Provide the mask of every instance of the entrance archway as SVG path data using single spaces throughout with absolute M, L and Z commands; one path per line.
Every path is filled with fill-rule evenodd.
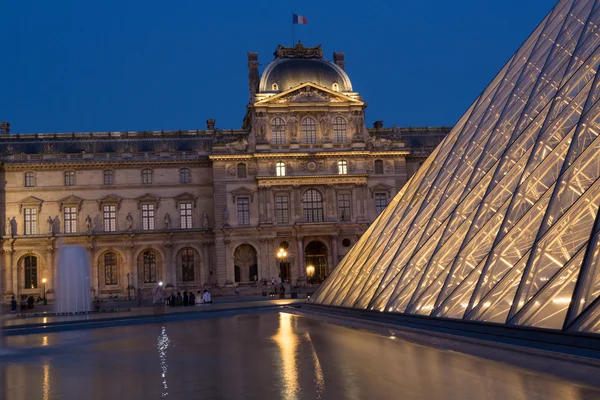
M 242 244 L 235 249 L 234 257 L 235 282 L 249 282 L 254 281 L 257 276 L 257 253 L 254 247 L 248 244 Z
M 306 272 L 312 272 L 312 276 L 308 276 L 313 282 L 318 283 L 322 282 L 328 275 L 329 270 L 328 265 L 328 250 L 326 245 L 320 241 L 310 241 L 305 249 L 305 265 L 314 267 L 314 272 L 310 270 Z

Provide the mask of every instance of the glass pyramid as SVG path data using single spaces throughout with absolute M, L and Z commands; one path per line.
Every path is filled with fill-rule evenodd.
M 492 81 L 421 168 L 401 190 L 311 299 L 316 304 L 399 313 L 537 327 L 575 332 L 600 333 L 600 116 L 600 0 L 561 0 Z

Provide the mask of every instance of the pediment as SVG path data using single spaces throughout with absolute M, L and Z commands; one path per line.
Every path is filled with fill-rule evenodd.
M 81 211 L 81 209 L 84 199 L 79 197 L 72 194 L 59 200 L 59 209 L 62 213 L 63 207 L 65 205 L 77 205 L 79 211 Z
M 246 187 L 240 187 L 230 192 L 232 196 L 233 201 L 235 204 L 237 196 L 238 197 L 250 197 L 251 201 L 253 201 L 253 196 L 255 192 L 250 189 Z
M 102 197 L 96 200 L 98 204 L 100 212 L 101 210 L 102 212 L 102 206 L 105 204 L 116 204 L 117 206 L 117 210 L 119 210 L 123 199 L 122 197 L 115 194 L 110 194 Z
M 39 213 L 40 212 L 41 212 L 43 202 L 45 202 L 43 200 L 33 196 L 30 196 L 25 198 L 19 202 L 19 212 L 22 213 L 23 208 L 37 208 Z
M 185 192 L 173 197 L 176 203 L 176 207 L 178 208 L 180 203 L 185 202 L 192 202 L 194 207 L 196 207 L 196 203 L 197 197 L 192 194 L 188 192 Z
M 305 83 L 296 87 L 259 101 L 253 104 L 256 106 L 272 104 L 293 103 L 352 103 L 358 105 L 364 104 L 363 102 L 339 92 L 311 83 Z
M 142 204 L 146 203 L 147 204 L 149 203 L 156 204 L 156 208 L 158 208 L 160 201 L 160 197 L 154 195 L 149 193 L 148 193 L 134 199 L 138 202 L 138 209 L 140 209 Z
M 387 192 L 389 196 L 393 187 L 391 186 L 383 183 L 379 183 L 375 185 L 370 187 L 369 188 L 370 191 L 372 196 L 374 196 L 375 192 Z

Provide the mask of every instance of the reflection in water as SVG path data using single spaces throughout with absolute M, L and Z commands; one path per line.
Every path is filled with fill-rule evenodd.
M 48 400 L 50 395 L 50 366 L 47 359 L 43 365 L 43 379 L 42 396 L 43 400 Z M 47 339 L 46 336 L 45 339 Z
M 279 329 L 276 334 L 272 337 L 279 348 L 283 373 L 282 378 L 284 384 L 282 392 L 282 398 L 289 399 L 296 399 L 299 391 L 297 363 L 296 356 L 298 342 L 298 338 L 292 325 L 292 320 L 296 317 L 291 314 L 281 312 L 279 315 Z
M 162 397 L 168 396 L 167 388 L 167 382 L 166 378 L 168 365 L 167 364 L 167 350 L 170 344 L 170 340 L 166 332 L 166 329 L 163 325 L 160 336 L 158 336 L 157 345 L 160 361 L 160 366 L 162 371 L 161 376 L 162 383 L 164 391 L 162 393 Z
M 307 331 L 306 336 L 311 346 L 311 350 L 314 370 L 315 379 L 314 379 L 316 390 L 317 395 L 317 399 L 321 399 L 321 395 L 325 389 L 325 381 L 323 371 L 318 357 L 314 347 L 309 333 Z

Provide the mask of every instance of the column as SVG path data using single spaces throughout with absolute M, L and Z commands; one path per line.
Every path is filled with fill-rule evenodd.
M 165 249 L 165 259 L 163 263 L 162 278 L 165 285 L 169 283 L 172 284 L 174 289 L 176 289 L 177 285 L 176 271 L 172 264 L 172 247 L 173 243 L 170 241 L 166 241 L 163 245 Z
M 55 288 L 55 263 L 54 257 L 55 253 L 53 248 L 47 248 L 47 256 L 48 264 L 45 269 L 44 273 L 42 274 L 41 279 L 46 278 L 47 280 L 45 290 L 47 291 L 51 289 Z M 42 297 L 46 296 L 42 293 Z M 42 286 L 42 290 L 44 290 L 43 288 Z
M 264 223 L 266 219 L 265 200 L 265 189 L 261 187 L 259 187 L 258 192 L 258 198 L 259 202 L 258 206 L 259 210 L 259 224 L 260 224 Z
M 365 219 L 368 220 L 369 220 L 368 206 L 368 190 L 366 185 L 362 185 L 362 190 L 363 196 L 362 194 L 363 206 L 363 214 Z
M 133 242 L 127 242 L 126 245 L 126 249 L 127 265 L 123 267 L 130 275 L 130 284 L 134 286 L 136 291 L 140 288 L 140 281 L 139 281 L 137 265 L 134 259 L 134 246 Z M 137 291 L 135 295 L 137 298 Z
M 90 280 L 91 288 L 87 289 L 90 290 L 93 288 L 93 294 L 92 298 L 99 296 L 99 269 L 98 262 L 95 257 L 95 250 L 93 244 L 88 244 L 87 248 L 88 254 L 90 258 Z
M 305 264 L 304 250 L 303 241 L 303 236 L 298 236 L 297 239 L 297 252 L 298 256 L 297 267 L 297 277 L 302 281 L 306 280 L 305 279 L 306 269 L 304 264 Z
M 199 279 L 201 285 L 205 285 L 208 281 L 210 276 L 209 271 L 210 263 L 209 259 L 208 246 L 209 246 L 207 242 L 202 242 L 202 262 L 200 266 L 200 270 Z
M 338 260 L 338 235 L 332 235 L 331 240 L 332 258 L 333 260 L 332 265 L 329 271 L 328 270 L 328 275 L 332 273 L 333 269 L 337 266 Z
M 12 249 L 4 250 L 3 275 L 3 291 L 4 295 L 14 294 L 12 287 L 13 278 L 12 269 L 12 251 Z

